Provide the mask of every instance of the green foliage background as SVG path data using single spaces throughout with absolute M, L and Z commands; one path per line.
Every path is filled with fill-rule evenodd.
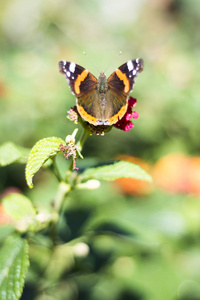
M 115 128 L 103 137 L 94 135 L 88 139 L 83 152 L 85 158 L 90 157 L 107 160 L 124 153 L 140 157 L 150 162 L 154 162 L 161 156 L 171 152 L 182 152 L 192 155 L 198 155 L 200 148 L 199 138 L 200 86 L 200 40 L 199 36 L 200 2 L 196 0 L 103 1 L 27 0 L 11 0 L 0 2 L 0 143 L 11 141 L 25 147 L 31 147 L 40 139 L 50 136 L 58 136 L 64 139 L 66 135 L 72 133 L 75 125 L 66 119 L 67 110 L 75 103 L 64 77 L 58 73 L 58 62 L 63 59 L 75 62 L 87 68 L 96 76 L 103 69 L 108 76 L 117 67 L 128 60 L 140 57 L 144 59 L 144 70 L 138 77 L 132 95 L 139 101 L 136 108 L 140 116 L 135 122 L 135 129 L 125 133 Z M 42 236 L 38 236 L 39 246 L 33 245 L 30 250 L 31 268 L 27 276 L 27 281 L 22 299 L 46 300 L 57 299 L 97 299 L 116 300 L 126 299 L 147 300 L 196 300 L 200 299 L 200 254 L 199 250 L 200 210 L 199 198 L 191 195 L 170 195 L 156 190 L 151 196 L 140 198 L 121 195 L 116 187 L 104 182 L 99 190 L 91 191 L 80 190 L 73 193 L 66 204 L 66 211 L 60 223 L 59 236 L 62 243 L 66 242 L 65 247 L 53 254 L 49 249 L 49 241 Z M 51 207 L 51 200 L 55 196 L 57 183 L 45 170 L 37 176 L 34 190 L 29 191 L 25 182 L 23 166 L 14 165 L 0 169 L 0 187 L 3 192 L 6 187 L 16 186 L 32 199 L 38 209 L 47 210 Z M 86 257 L 74 255 L 73 240 L 86 240 L 90 250 Z M 51 255 L 56 257 L 57 264 L 51 264 Z M 87 52 L 87 57 L 83 55 L 83 51 Z M 120 50 L 123 54 L 118 56 Z

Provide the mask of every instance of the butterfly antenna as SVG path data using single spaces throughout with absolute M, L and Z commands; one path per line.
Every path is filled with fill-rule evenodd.
M 115 59 L 114 57 L 113 61 L 112 59 L 109 64 L 104 71 L 104 74 L 106 72 L 111 65 Z M 119 57 L 122 53 L 122 51 L 119 51 L 118 55 Z
M 72 37 L 67 33 L 65 28 L 56 22 L 54 21 L 52 21 L 57 28 L 62 34 L 66 36 L 69 41 L 70 39 L 70 42 L 74 44 L 77 49 L 79 49 L 80 52 L 84 51 L 83 50 L 77 43 L 74 39 L 73 37 Z M 89 59 L 86 53 L 87 52 L 83 52 L 84 55 L 86 55 L 91 64 L 94 65 L 95 69 L 97 69 L 98 72 L 100 73 L 100 72 L 93 62 Z
M 100 71 L 96 66 L 94 62 L 90 59 L 85 51 L 83 53 L 94 67 L 95 67 L 95 68 L 100 74 Z

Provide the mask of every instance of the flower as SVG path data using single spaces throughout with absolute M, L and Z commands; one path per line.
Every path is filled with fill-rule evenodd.
M 133 119 L 137 119 L 139 116 L 139 115 L 135 110 L 133 113 L 132 108 L 133 106 L 134 108 L 137 104 L 136 98 L 130 97 L 128 101 L 128 106 L 127 110 L 125 114 L 114 126 L 115 127 L 124 131 L 128 131 L 135 126 L 133 124 L 130 120 L 133 118 Z
M 98 125 L 96 126 L 87 122 L 83 120 L 79 114 L 76 106 L 72 107 L 68 112 L 68 114 L 67 118 L 77 124 L 79 121 L 85 129 L 89 131 L 91 135 L 96 132 L 96 135 L 104 135 L 105 132 L 109 132 L 113 126 L 118 129 L 120 129 L 124 131 L 128 131 L 135 126 L 132 124 L 131 119 L 136 119 L 140 116 L 139 115 L 136 111 L 132 111 L 132 107 L 135 107 L 137 103 L 136 99 L 132 97 L 130 97 L 128 101 L 128 105 L 127 110 L 124 116 L 116 123 L 111 126 L 105 125 Z
M 60 149 L 64 154 L 65 159 L 68 160 L 68 158 L 72 156 L 73 162 L 73 170 L 79 171 L 78 170 L 78 168 L 76 166 L 77 150 L 77 148 L 75 144 L 75 139 L 74 142 L 70 142 L 66 145 L 62 145 L 64 144 L 60 143 Z
M 67 118 L 71 121 L 72 121 L 76 124 L 78 123 L 79 119 L 79 115 L 77 109 L 76 105 L 75 107 L 74 105 L 68 112 Z

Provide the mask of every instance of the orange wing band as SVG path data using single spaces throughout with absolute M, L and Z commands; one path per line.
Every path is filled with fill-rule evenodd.
M 77 103 L 77 108 L 79 113 L 83 119 L 91 124 L 96 125 L 97 120 L 98 119 L 88 114 L 84 109 L 84 108 Z
M 127 110 L 127 104 L 123 106 L 122 106 L 118 113 L 110 118 L 109 121 L 110 121 L 110 125 L 117 123 L 125 114 Z
M 87 76 L 89 72 L 87 72 L 89 71 L 85 69 L 81 74 L 79 74 L 75 82 L 74 89 L 74 90 L 76 94 L 80 94 L 80 86 L 82 81 L 84 81 L 84 80 Z
M 115 71 L 120 80 L 122 80 L 124 84 L 125 88 L 124 86 L 124 92 L 127 93 L 128 93 L 130 88 L 129 81 L 124 73 L 120 71 L 122 70 L 118 69 Z
M 77 103 L 77 108 L 79 113 L 83 119 L 91 124 L 96 125 L 98 119 L 92 116 L 85 111 L 84 108 Z M 110 124 L 109 124 L 110 126 L 116 123 L 123 117 L 127 110 L 127 105 L 123 105 L 125 106 L 122 106 L 118 113 L 110 118 L 109 120 Z

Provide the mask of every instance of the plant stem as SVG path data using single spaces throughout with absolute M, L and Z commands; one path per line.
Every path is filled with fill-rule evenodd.
M 60 182 L 58 188 L 57 194 L 55 198 L 54 207 L 54 211 L 59 215 L 63 205 L 64 200 L 66 195 L 71 189 L 70 185 L 64 182 Z M 57 220 L 54 222 L 52 222 L 50 230 L 50 233 L 51 239 L 54 245 L 56 245 L 57 239 L 57 235 L 56 226 Z
M 54 204 L 54 208 L 57 213 L 59 213 L 62 207 L 62 206 L 64 199 L 65 196 L 71 189 L 70 185 L 64 182 L 60 182 L 59 185 L 57 193 Z
M 90 134 L 87 130 L 84 129 L 84 130 L 80 139 L 77 143 L 76 146 L 77 147 L 79 152 L 81 152 L 83 148 L 83 146 Z
M 57 178 L 60 183 L 62 180 L 61 175 L 60 177 L 60 173 L 57 166 L 56 161 L 55 162 L 56 157 L 55 156 L 52 158 L 52 162 L 53 162 L 51 166 L 50 167 L 52 170 L 54 174 Z
M 73 168 L 73 160 L 68 171 L 66 175 L 66 182 L 61 181 L 59 174 L 59 171 L 57 170 L 55 162 L 54 163 L 54 169 L 57 174 L 57 177 L 59 177 L 60 181 L 57 194 L 55 200 L 54 204 L 54 208 L 57 213 L 59 213 L 62 207 L 65 195 L 70 191 L 73 185 L 72 182 L 70 185 L 69 183 L 69 179 L 71 175 Z M 78 150 L 78 152 L 82 152 L 81 151 L 85 142 L 89 136 L 89 132 L 85 130 L 84 131 L 80 139 L 77 143 L 76 146 Z

